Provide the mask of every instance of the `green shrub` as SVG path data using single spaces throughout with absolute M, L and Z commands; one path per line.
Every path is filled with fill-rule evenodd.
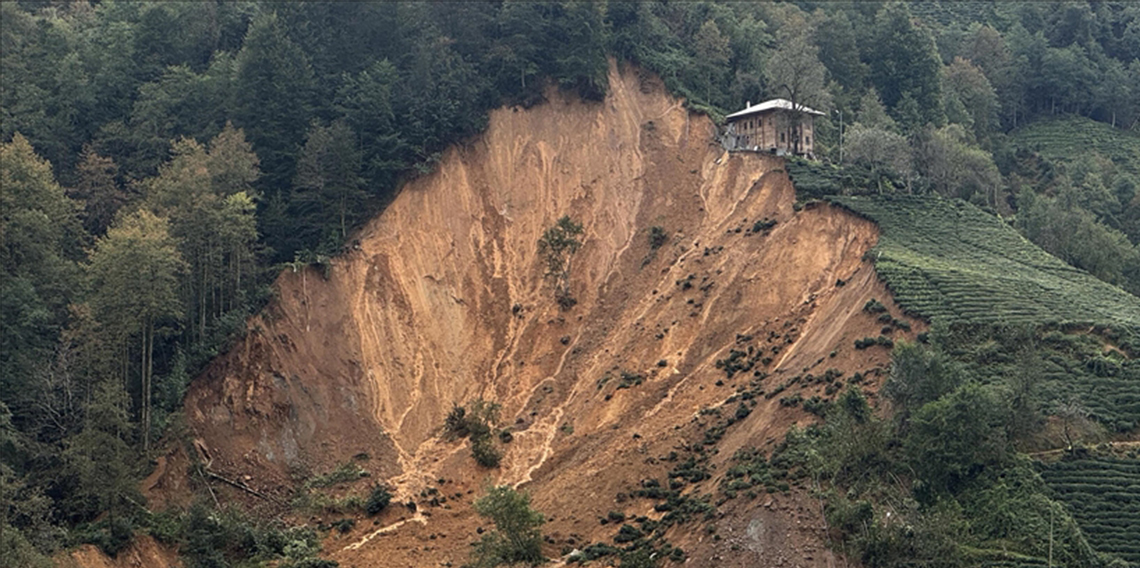
M 545 560 L 541 552 L 542 536 L 539 529 L 545 521 L 545 516 L 531 508 L 529 495 L 518 492 L 508 486 L 496 486 L 488 489 L 487 495 L 477 500 L 473 506 L 481 516 L 491 519 L 496 529 L 484 533 L 480 542 L 476 544 L 473 553 L 474 567 L 487 568 L 524 563 L 534 567 Z
M 468 428 L 467 414 L 466 408 L 454 403 L 445 420 L 445 430 L 450 436 L 460 438 L 466 437 L 469 433 Z
M 873 299 L 868 300 L 863 307 L 863 311 L 873 314 L 886 312 L 887 310 L 886 306 L 884 305 L 876 299 L 872 298 Z
M 808 412 L 820 416 L 824 416 L 829 403 L 818 396 L 813 396 L 803 402 L 803 409 Z
M 873 520 L 874 512 L 872 504 L 866 500 L 850 501 L 840 496 L 829 500 L 825 509 L 825 516 L 829 525 L 849 535 L 855 534 L 860 531 Z
M 759 233 L 767 231 L 774 227 L 777 223 L 777 221 L 766 217 L 756 221 L 751 228 L 751 233 Z
M 129 545 L 134 534 L 134 527 L 130 518 L 122 515 L 118 515 L 94 522 L 81 525 L 74 530 L 73 539 L 77 542 L 95 545 L 107 555 L 113 557 Z
M 305 487 L 312 488 L 325 488 L 344 483 L 353 481 L 369 475 L 367 471 L 350 461 L 342 464 L 333 470 L 323 475 L 314 476 L 305 483 Z
M 471 439 L 473 456 L 478 464 L 484 467 L 497 467 L 501 459 L 501 453 L 495 448 L 493 432 L 500 408 L 499 404 L 476 398 L 465 408 L 454 404 L 445 421 L 445 430 L 453 437 L 467 437 Z M 507 430 L 500 430 L 498 436 L 503 443 L 509 443 L 514 437 Z
M 373 487 L 365 504 L 365 511 L 368 516 L 374 516 L 378 514 L 388 507 L 392 498 L 392 494 L 387 487 L 378 485 Z
M 635 373 L 623 370 L 620 372 L 620 380 L 616 388 L 619 389 L 625 389 L 640 385 L 644 380 L 645 376 L 639 373 Z
M 629 524 L 623 524 L 620 528 L 617 534 L 613 537 L 613 541 L 618 544 L 632 542 L 645 536 L 643 532 L 637 528 Z
M 474 458 L 479 465 L 488 468 L 498 467 L 502 457 L 501 453 L 495 448 L 492 438 L 489 436 L 481 436 L 472 440 L 472 453 Z
M 655 556 L 654 551 L 646 548 L 635 548 L 637 549 L 624 551 L 620 555 L 620 568 L 657 568 L 659 563 Z
M 649 231 L 649 244 L 651 249 L 658 249 L 666 243 L 668 239 L 668 234 L 661 226 L 652 226 Z
M 315 558 L 305 558 L 299 560 L 287 562 L 281 565 L 281 568 L 339 568 L 339 563 L 338 562 L 331 560 Z
M 784 407 L 793 407 L 799 405 L 803 400 L 802 395 L 798 394 L 788 397 L 782 397 L 779 401 L 780 405 Z

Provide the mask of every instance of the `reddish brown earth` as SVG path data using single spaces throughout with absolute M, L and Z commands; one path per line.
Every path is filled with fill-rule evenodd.
M 780 158 L 722 151 L 709 118 L 688 112 L 654 77 L 614 68 L 606 101 L 593 104 L 551 93 L 549 103 L 526 110 L 509 108 L 493 111 L 487 133 L 444 154 L 435 172 L 408 183 L 390 206 L 360 232 L 358 248 L 335 259 L 326 277 L 314 268 L 280 275 L 278 300 L 249 323 L 249 334 L 192 385 L 186 404 L 187 419 L 209 469 L 283 500 L 298 480 L 364 454 L 372 477 L 340 491 L 364 492 L 369 482 L 390 482 L 401 502 L 418 501 L 418 513 L 399 506 L 325 541 L 325 554 L 346 567 L 460 566 L 483 524 L 470 507 L 485 482 L 521 486 L 548 517 L 549 557 L 589 542 L 609 542 L 618 527 L 597 521 L 610 510 L 659 518 L 648 499 L 615 500 L 647 477 L 663 478 L 672 465 L 659 459 L 684 444 L 699 441 L 710 420 L 699 411 L 717 408 L 752 376 L 740 373 L 730 381 L 716 365 L 744 334 L 772 355 L 762 387 L 768 392 L 793 377 L 837 368 L 847 375 L 886 368 L 890 353 L 881 347 L 855 351 L 853 340 L 879 334 L 880 324 L 861 307 L 875 297 L 899 314 L 864 255 L 878 239 L 875 225 L 824 203 L 794 211 L 795 194 Z M 711 523 L 696 521 L 672 529 L 668 539 L 689 553 L 688 566 L 837 566 L 843 562 L 828 551 L 818 503 L 802 488 L 788 493 L 730 500 Z M 514 432 L 500 469 L 486 470 L 475 465 L 467 442 L 442 439 L 441 426 L 449 409 L 479 397 L 502 404 L 500 425 Z M 728 459 L 741 447 L 771 448 L 793 423 L 810 423 L 812 415 L 762 396 L 750 416 L 729 428 L 712 459 L 714 478 L 689 491 L 713 492 Z M 571 283 L 577 306 L 560 311 L 541 268 L 536 243 L 544 230 L 565 214 L 584 224 L 584 245 L 573 259 Z M 823 394 L 824 385 L 798 382 L 779 396 Z M 644 373 L 644 384 L 618 390 L 618 370 Z M 647 238 L 652 225 L 666 229 L 669 242 L 654 252 Z M 779 221 L 769 233 L 749 234 L 753 222 L 766 217 Z M 185 488 L 162 474 L 147 480 L 151 488 Z M 171 476 L 186 473 L 184 455 L 166 464 Z M 448 497 L 439 507 L 427 505 L 429 487 Z M 222 498 L 236 499 L 243 493 L 217 483 Z M 873 371 L 864 386 L 873 393 L 882 377 Z

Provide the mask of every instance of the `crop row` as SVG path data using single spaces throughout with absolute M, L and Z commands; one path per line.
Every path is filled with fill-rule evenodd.
M 1014 133 L 1013 140 L 1017 146 L 1035 152 L 1050 160 L 1066 161 L 1092 152 L 1108 158 L 1123 168 L 1134 173 L 1140 172 L 1140 136 L 1127 132 L 1118 130 L 1109 125 L 1081 117 L 1065 117 L 1052 120 L 1037 121 Z
M 1066 264 L 1022 238 L 1017 232 L 996 218 L 967 203 L 930 196 L 887 196 L 865 197 L 829 197 L 831 201 L 878 222 L 883 235 L 872 253 L 877 271 L 891 289 L 897 302 L 910 313 L 945 323 L 984 324 L 1017 323 L 1042 324 L 1070 322 L 1122 325 L 1132 328 L 1140 328 L 1140 300 Z
M 1097 458 L 1060 462 L 1042 466 L 1042 477 L 1068 507 L 1092 546 L 1099 551 L 1114 554 L 1129 562 L 1140 563 L 1140 461 L 1115 458 Z
M 1140 299 L 1064 263 L 1026 240 L 1006 223 L 961 200 L 948 200 L 933 196 L 886 195 L 829 197 L 829 201 L 877 223 L 881 232 L 880 240 L 870 254 L 877 272 L 905 312 L 934 322 L 969 328 L 1022 326 L 1063 329 L 1071 324 L 1112 330 L 1124 338 L 1140 333 Z M 1040 373 L 1039 393 L 1048 408 L 1075 397 L 1089 410 L 1091 418 L 1105 425 L 1110 431 L 1130 432 L 1140 425 L 1140 362 L 1105 357 L 1101 346 L 1091 350 L 1079 340 L 1060 333 L 1044 346 L 1051 350 Z M 1008 360 L 991 369 L 977 368 L 978 375 L 1005 382 L 1013 368 Z

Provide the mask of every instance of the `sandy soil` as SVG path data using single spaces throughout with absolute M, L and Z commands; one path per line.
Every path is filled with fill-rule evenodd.
M 511 484 L 531 491 L 536 507 L 548 514 L 549 554 L 611 537 L 617 528 L 597 521 L 613 508 L 637 515 L 651 512 L 651 501 L 614 501 L 646 477 L 663 477 L 670 466 L 655 458 L 700 436 L 700 409 L 718 407 L 747 377 L 730 380 L 715 366 L 743 336 L 770 356 L 764 388 L 831 368 L 868 373 L 872 393 L 890 356 L 885 348 L 853 349 L 854 339 L 879 335 L 880 324 L 861 307 L 875 297 L 901 317 L 864 256 L 878 239 L 875 225 L 823 203 L 794 211 L 795 193 L 778 157 L 725 153 L 714 141 L 714 126 L 706 117 L 691 114 L 652 77 L 615 66 L 610 73 L 610 93 L 603 103 L 586 103 L 551 92 L 548 103 L 527 110 L 508 108 L 494 111 L 486 134 L 446 152 L 435 172 L 410 182 L 386 211 L 362 229 L 356 248 L 335 259 L 327 277 L 312 269 L 281 274 L 278 300 L 250 322 L 248 336 L 190 386 L 186 415 L 210 468 L 283 498 L 301 475 L 326 470 L 362 453 L 372 481 L 392 483 L 399 502 L 417 501 L 416 512 L 399 506 L 326 541 L 326 554 L 347 567 L 459 566 L 482 524 L 469 505 L 486 482 Z M 835 566 L 815 501 L 796 493 L 727 503 L 716 523 L 725 539 L 706 538 L 704 522 L 675 529 L 669 538 L 689 551 L 691 566 Z M 443 441 L 439 432 L 448 409 L 478 397 L 502 403 L 502 425 L 513 431 L 501 469 L 478 469 L 465 441 Z M 572 290 L 579 304 L 560 311 L 538 261 L 537 240 L 563 214 L 585 226 L 584 246 L 573 259 Z M 740 447 L 768 447 L 792 425 L 814 419 L 799 408 L 782 408 L 775 398 L 762 400 L 750 416 L 728 430 L 713 461 L 719 467 Z M 646 375 L 643 384 L 618 390 L 616 375 L 623 370 Z M 665 246 L 651 250 L 647 232 L 656 225 L 670 234 Z M 821 394 L 825 385 L 800 382 L 785 393 Z M 769 231 L 752 234 L 752 224 L 764 217 L 778 221 Z M 426 505 L 429 488 L 448 498 L 436 506 Z

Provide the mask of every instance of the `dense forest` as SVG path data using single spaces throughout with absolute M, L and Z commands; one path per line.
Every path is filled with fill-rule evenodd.
M 0 5 L 0 566 L 36 565 L 64 545 L 92 541 L 113 552 L 136 530 L 157 530 L 135 487 L 159 439 L 174 427 L 186 385 L 272 295 L 271 280 L 283 267 L 327 263 L 409 178 L 430 172 L 445 148 L 480 133 L 494 107 L 539 105 L 552 87 L 573 92 L 589 102 L 604 98 L 609 58 L 654 72 L 694 110 L 719 119 L 750 101 L 786 96 L 828 113 L 817 121 L 820 167 L 864 180 L 863 192 L 936 194 L 968 200 L 1008 222 L 1036 245 L 1107 282 L 1140 294 L 1140 4 L 1125 2 L 611 2 L 458 2 L 452 3 L 19 1 Z M 924 426 L 980 399 L 976 390 L 947 388 L 909 397 L 899 439 L 931 434 Z M 904 352 L 915 367 L 943 365 L 943 354 Z M 1070 565 L 1095 563 L 1092 555 L 1073 544 Z M 1099 133 L 1091 142 L 1065 141 L 1074 128 Z M 929 411 L 919 407 L 948 392 L 956 397 Z M 934 471 L 946 492 L 961 478 Z M 849 420 L 867 424 L 856 403 Z M 867 434 L 890 437 L 877 422 Z

